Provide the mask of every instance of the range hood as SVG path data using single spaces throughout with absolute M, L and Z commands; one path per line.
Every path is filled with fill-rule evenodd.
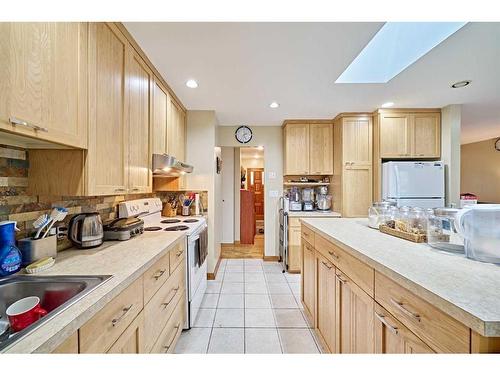
M 165 154 L 153 154 L 153 177 L 177 177 L 193 171 L 193 166 L 184 163 L 178 160 L 173 156 Z

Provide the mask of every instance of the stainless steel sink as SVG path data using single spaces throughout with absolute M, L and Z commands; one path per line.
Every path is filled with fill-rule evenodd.
M 0 351 L 14 343 L 29 332 L 42 325 L 82 298 L 87 294 L 111 278 L 111 276 L 39 276 L 17 275 L 4 278 L 0 278 Z M 36 296 L 40 298 L 42 307 L 48 311 L 48 314 L 30 326 L 19 332 L 13 333 L 10 329 L 6 310 L 12 303 L 29 296 Z

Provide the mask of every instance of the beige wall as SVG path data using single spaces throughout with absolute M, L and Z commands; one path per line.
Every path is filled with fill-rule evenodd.
M 442 108 L 441 131 L 441 159 L 445 165 L 445 189 L 446 205 L 454 204 L 458 206 L 460 198 L 460 150 L 461 124 L 461 105 L 452 104 Z
M 246 146 L 264 146 L 264 160 L 265 176 L 264 180 L 265 190 L 265 196 L 264 200 L 265 210 L 265 256 L 271 256 L 278 255 L 278 210 L 279 198 L 282 194 L 283 182 L 283 162 L 282 139 L 282 128 L 278 126 L 264 126 L 254 127 L 250 126 L 253 133 L 253 138 Z M 237 126 L 232 127 L 220 126 L 218 129 L 218 146 L 223 147 L 241 147 L 242 145 L 236 141 L 234 134 Z
M 495 139 L 461 145 L 461 192 L 465 193 L 467 192 L 476 194 L 479 201 L 484 202 L 500 203 L 500 151 L 496 151 L 494 147 Z
M 260 159 L 250 158 L 242 158 L 241 160 L 241 164 L 245 169 L 252 168 L 264 168 L 264 159 L 258 158 Z

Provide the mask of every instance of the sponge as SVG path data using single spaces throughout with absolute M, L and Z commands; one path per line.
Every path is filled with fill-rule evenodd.
M 28 265 L 25 269 L 27 273 L 32 274 L 40 272 L 49 268 L 55 263 L 55 259 L 52 257 L 46 257 Z

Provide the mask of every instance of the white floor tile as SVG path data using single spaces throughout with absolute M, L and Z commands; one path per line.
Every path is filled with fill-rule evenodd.
M 245 282 L 258 282 L 263 283 L 265 282 L 265 278 L 263 273 L 245 273 L 244 276 Z
M 300 283 L 289 283 L 289 286 L 292 291 L 293 294 L 299 293 L 300 295 L 301 285 Z
M 190 328 L 192 329 L 182 332 L 182 333 L 176 345 L 175 349 L 175 353 L 182 354 L 205 354 L 207 351 L 211 333 L 212 329 L 210 328 Z
M 278 273 L 282 274 L 283 269 L 281 265 L 277 263 L 263 263 L 263 268 L 265 273 Z
M 277 329 L 273 328 L 245 328 L 245 353 L 254 354 L 278 354 L 282 353 L 281 346 Z
M 244 309 L 217 309 L 214 323 L 214 327 L 222 328 L 226 327 L 229 328 L 244 327 L 244 321 L 245 323 L 244 314 Z
M 245 283 L 245 293 L 248 294 L 266 294 L 268 293 L 266 285 L 264 282 L 249 282 Z
M 205 294 L 203 297 L 200 308 L 216 308 L 219 296 L 218 294 Z
M 218 304 L 218 308 L 244 308 L 244 294 L 221 294 L 219 300 Z
M 268 291 L 269 289 L 269 294 L 292 294 L 292 292 L 288 284 L 289 283 L 267 283 Z
M 216 276 L 215 274 L 215 281 L 222 281 L 224 276 L 224 269 L 220 269 L 219 267 L 219 271 L 218 269 Z
M 271 308 L 271 303 L 268 295 L 266 294 L 245 294 L 245 308 L 249 309 L 249 308 L 253 309 L 254 308 Z
M 245 309 L 245 327 L 250 328 L 258 328 L 271 327 L 275 327 L 275 321 L 273 311 L 272 309 Z
M 283 274 L 279 273 L 266 273 L 265 276 L 268 283 L 287 283 L 287 280 Z
M 263 261 L 262 259 L 245 259 L 244 262 L 245 266 L 249 265 L 250 266 L 258 266 L 262 265 Z
M 229 266 L 243 266 L 244 264 L 244 260 L 242 259 L 227 259 L 226 263 L 226 267 Z
M 193 325 L 193 327 L 197 327 L 199 328 L 203 327 L 207 328 L 211 328 L 213 325 L 216 309 L 214 308 L 207 309 L 203 308 L 200 308 L 198 312 L 197 316 Z
M 245 265 L 244 272 L 248 274 L 249 273 L 256 273 L 263 274 L 263 268 L 260 266 L 246 266 Z
M 221 292 L 221 294 L 243 294 L 244 292 L 244 286 L 245 284 L 241 282 L 242 283 L 228 282 L 224 281 L 222 285 Z
M 299 309 L 274 309 L 274 312 L 276 320 L 276 326 L 280 328 L 308 328 L 308 325 L 301 312 Z
M 244 276 L 243 272 L 233 273 L 228 273 L 227 270 L 224 276 L 224 282 L 244 282 Z
M 296 274 L 285 273 L 285 277 L 289 283 L 299 283 L 300 285 L 301 279 L 301 275 L 300 273 Z
M 242 273 L 244 270 L 243 266 L 235 265 L 227 265 L 225 269 L 226 274 L 235 272 Z
M 272 307 L 278 309 L 293 308 L 297 309 L 299 307 L 298 306 L 295 299 L 293 295 L 279 294 L 273 294 L 271 295 L 270 295 Z M 220 299 L 219 301 L 219 307 L 220 305 Z
M 209 353 L 218 353 L 222 354 L 227 353 L 244 353 L 244 328 L 214 328 L 211 337 L 208 350 Z
M 318 349 L 310 332 L 309 329 L 280 329 L 278 330 L 281 340 L 283 353 L 298 353 L 302 354 L 315 353 L 319 353 Z
M 207 282 L 207 288 L 205 292 L 205 293 L 210 294 L 215 294 L 220 293 L 222 283 L 221 281 L 209 280 Z

